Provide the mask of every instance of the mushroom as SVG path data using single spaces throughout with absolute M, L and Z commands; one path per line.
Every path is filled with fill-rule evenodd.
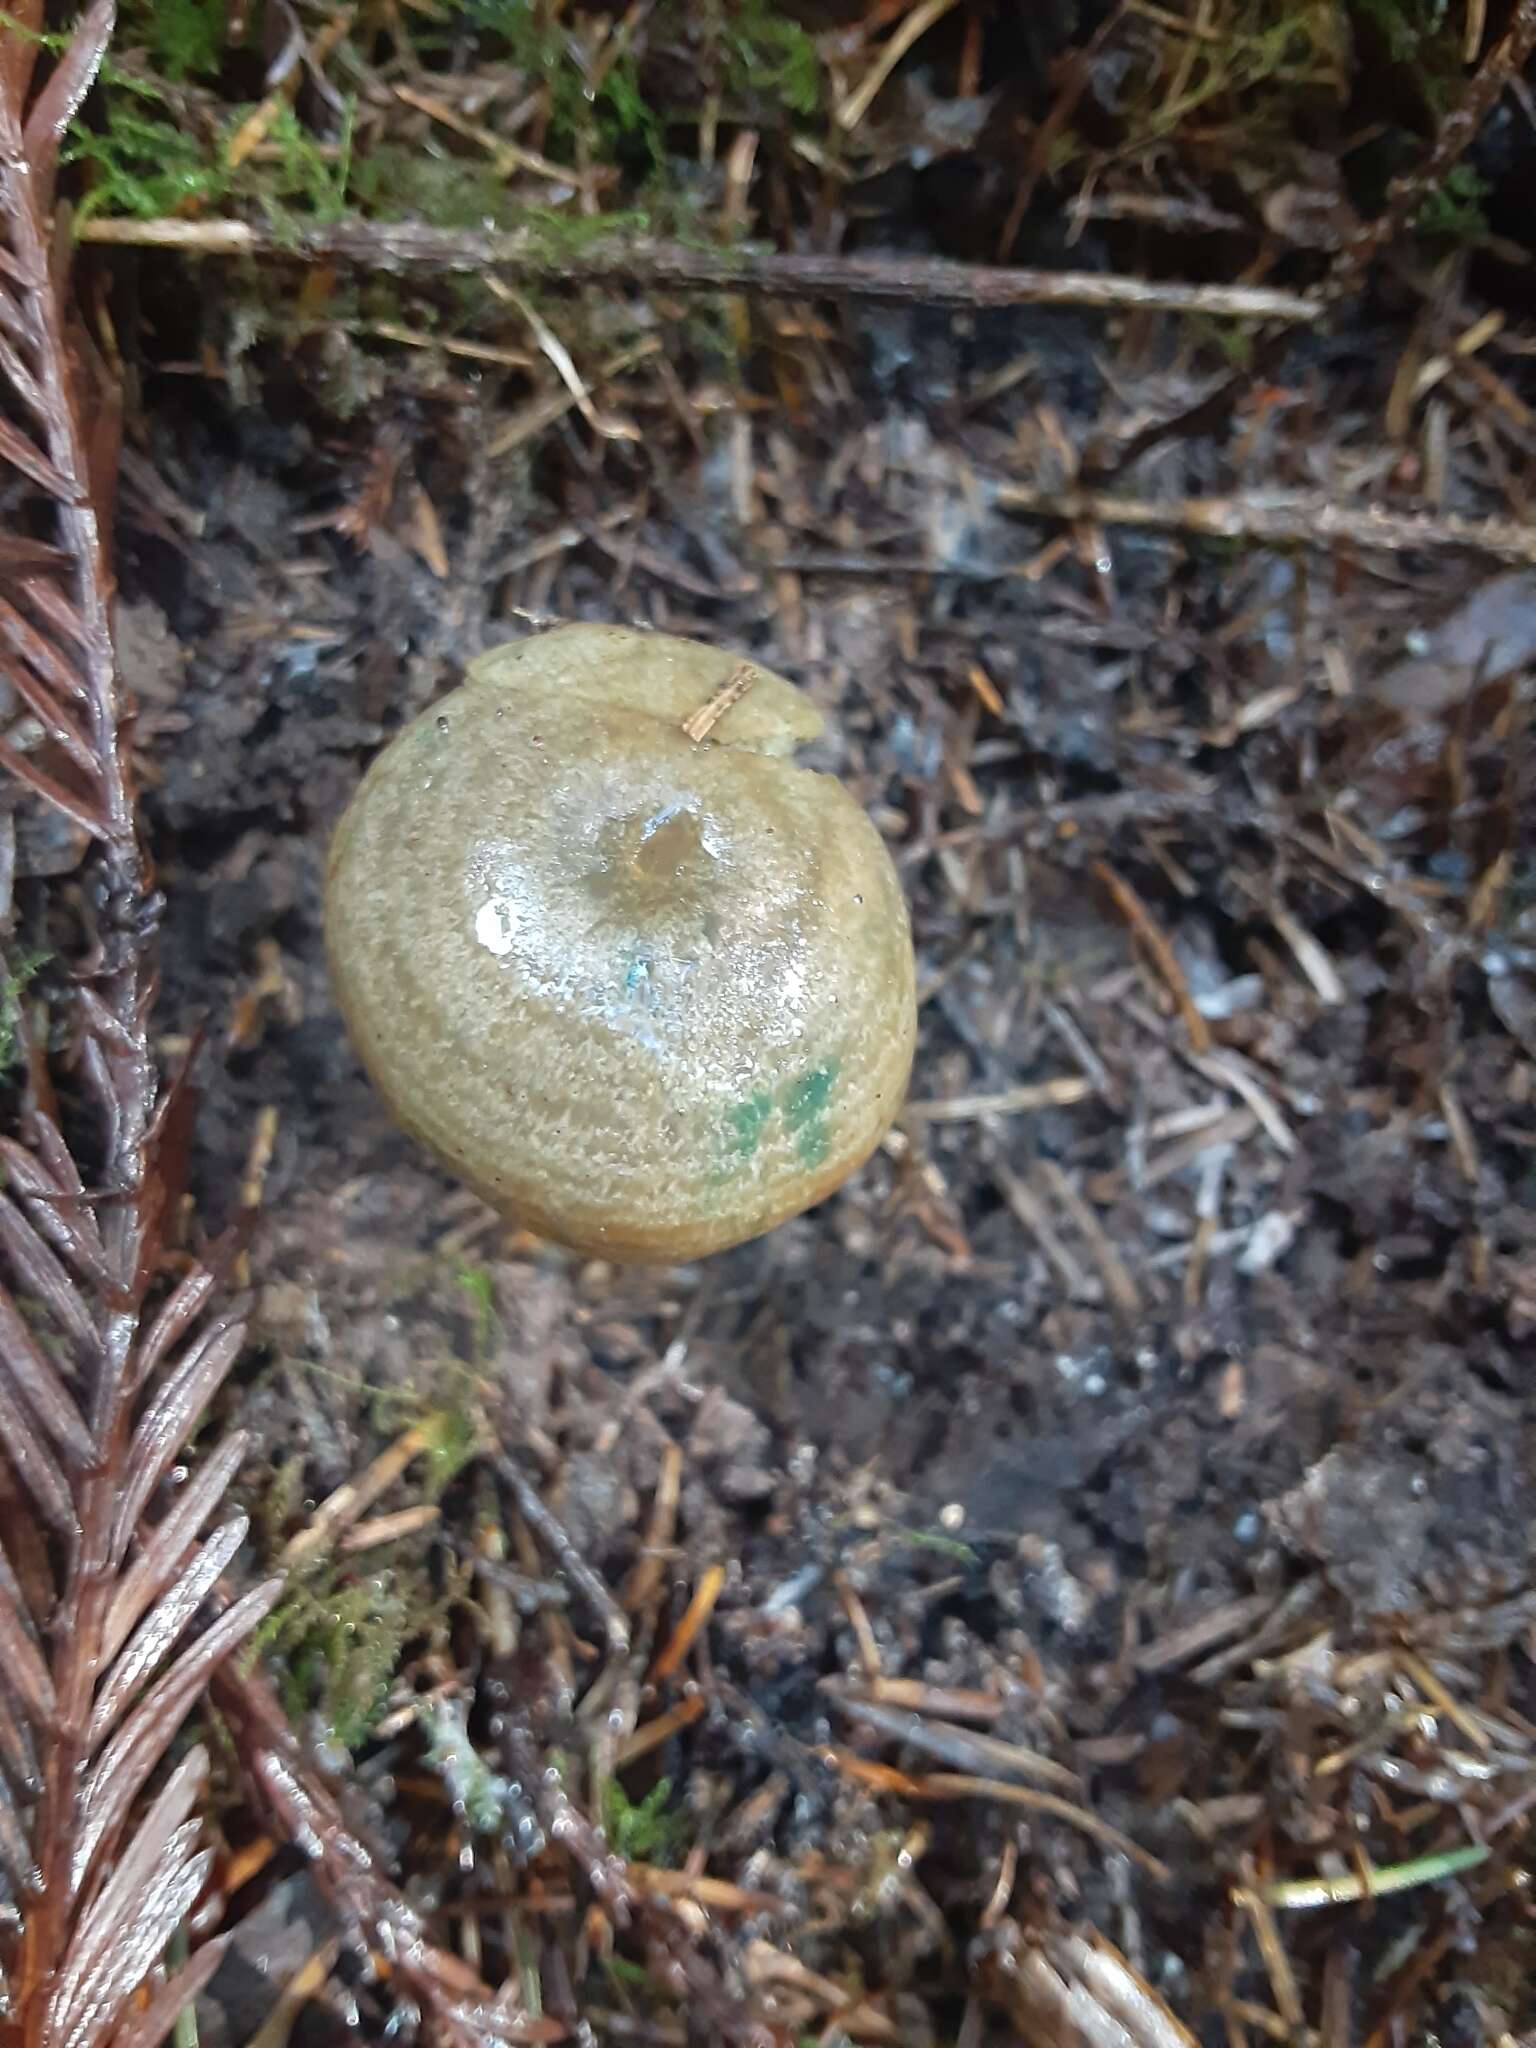
M 628 627 L 573 625 L 491 650 L 470 663 L 464 683 L 400 733 L 372 765 L 336 831 L 326 881 L 327 944 L 335 989 L 360 1058 L 398 1121 L 495 1207 L 543 1236 L 620 1261 L 684 1260 L 747 1240 L 821 1200 L 866 1161 L 903 1101 L 915 1036 L 914 964 L 905 900 L 884 842 L 838 779 L 794 765 L 792 751 L 824 730 L 822 716 L 795 685 L 704 644 Z

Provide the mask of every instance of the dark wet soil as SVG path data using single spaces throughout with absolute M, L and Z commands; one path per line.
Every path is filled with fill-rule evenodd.
M 1388 1715 L 1362 1666 L 1414 1643 L 1473 1698 L 1492 1677 L 1511 1722 L 1536 1711 L 1528 1649 L 1536 1468 L 1529 1384 L 1536 1319 L 1536 1043 L 1524 717 L 1509 690 L 1406 716 L 1377 686 L 1489 573 L 1450 561 L 1300 559 L 1111 534 L 1038 564 L 1051 533 L 998 507 L 995 478 L 1039 446 L 1046 411 L 1080 442 L 1105 404 L 1119 339 L 1069 315 L 945 316 L 897 310 L 840 314 L 800 405 L 693 415 L 656 384 L 615 389 L 645 440 L 598 447 L 578 414 L 500 463 L 484 455 L 499 396 L 387 360 L 361 410 L 331 412 L 275 352 L 245 362 L 239 388 L 148 370 L 119 543 L 129 646 L 141 648 L 149 825 L 167 902 L 162 1019 L 172 1041 L 209 1022 L 195 1187 L 210 1228 L 232 1214 L 258 1128 L 272 1138 L 250 1258 L 259 1344 L 237 1396 L 256 1437 L 250 1491 L 299 1470 L 286 1527 L 391 1439 L 405 1410 L 469 1386 L 610 1588 L 634 1571 L 669 1446 L 684 1456 L 662 1617 L 669 1627 L 708 1566 L 727 1568 L 697 1674 L 708 1711 L 656 1758 L 699 1822 L 764 1793 L 754 1824 L 720 1834 L 710 1869 L 793 1899 L 797 1956 L 894 1998 L 903 2040 L 952 2039 L 966 2012 L 976 1931 L 1013 1845 L 1012 1911 L 1098 1925 L 1204 2034 L 1235 1996 L 1266 2003 L 1270 1985 L 1228 1887 L 1255 1869 L 1294 1877 L 1359 1844 L 1379 1864 L 1411 1852 L 1378 1780 L 1315 1763 Z M 350 1051 L 326 986 L 319 901 L 327 835 L 370 756 L 485 644 L 573 615 L 705 633 L 800 678 L 836 718 L 840 768 L 888 837 L 909 888 L 924 996 L 910 1117 L 863 1175 L 812 1215 L 700 1267 L 628 1274 L 511 1237 L 390 1126 Z M 821 1760 L 828 1745 L 920 1771 L 934 1763 L 841 1711 L 825 1680 L 868 1678 L 872 1650 L 886 1676 L 996 1693 L 991 1730 L 1076 1768 L 1092 1811 L 1173 1870 L 1171 1888 L 1058 1818 L 980 1802 L 895 1811 Z M 1451 1890 L 1288 1923 L 1307 2000 L 1344 1947 L 1357 2011 L 1374 2014 L 1410 1935 L 1485 1946 L 1474 2000 L 1441 1973 L 1440 2021 L 1530 2024 L 1527 1994 L 1492 1990 L 1514 1921 Z M 1389 324 L 1291 365 L 1288 402 L 1344 440 L 1368 430 L 1396 336 Z M 881 1835 L 918 1817 L 929 1830 L 917 1867 L 933 1916 L 900 1899 L 855 1912 Z M 1171 947 L 1205 1029 L 1193 1033 L 1103 868 L 1108 864 Z M 1187 372 L 1160 342 L 1140 350 L 1138 403 L 1177 400 Z M 1168 449 L 1138 489 L 1211 488 L 1214 456 Z M 474 1489 L 460 1484 L 432 1541 L 457 1555 L 473 1522 Z M 1511 882 L 1491 915 L 1474 889 L 1503 844 Z M 427 1685 L 443 1644 L 411 1647 L 398 1695 Z M 1061 1081 L 1060 1099 L 1016 1112 L 1007 1091 Z

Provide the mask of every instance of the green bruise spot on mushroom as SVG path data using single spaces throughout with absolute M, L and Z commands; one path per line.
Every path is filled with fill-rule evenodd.
M 736 1156 L 743 1161 L 752 1158 L 760 1142 L 764 1125 L 773 1110 L 772 1097 L 766 1093 L 757 1093 L 734 1106 L 729 1113 L 727 1121 L 733 1150 Z
M 788 1128 L 795 1138 L 798 1155 L 806 1168 L 815 1168 L 825 1160 L 831 1146 L 827 1120 L 827 1106 L 837 1075 L 837 1061 L 832 1061 L 807 1072 L 788 1092 L 783 1101 L 783 1111 Z

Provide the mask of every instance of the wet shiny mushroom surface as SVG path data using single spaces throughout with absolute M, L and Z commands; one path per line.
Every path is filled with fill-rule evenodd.
M 751 1238 L 819 1201 L 868 1158 L 901 1106 L 915 1039 L 914 965 L 905 900 L 884 842 L 840 781 L 796 765 L 792 751 L 822 731 L 821 714 L 793 684 L 753 665 L 750 688 L 696 740 L 683 727 L 743 673 L 736 657 L 707 645 L 628 628 L 578 624 L 492 650 L 471 664 L 463 685 L 404 730 L 374 762 L 334 836 L 326 889 L 327 943 L 337 995 L 361 1059 L 399 1122 L 508 1216 L 561 1243 L 625 1261 L 688 1259 Z

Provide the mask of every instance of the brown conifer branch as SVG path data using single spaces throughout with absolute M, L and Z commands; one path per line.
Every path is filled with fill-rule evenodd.
M 61 811 L 91 836 L 89 887 L 100 919 L 71 991 L 78 1083 L 101 1136 L 81 1165 L 43 1102 L 30 1104 L 20 1136 L 0 1143 L 0 1495 L 0 1896 L 20 1917 L 0 1915 L 0 2048 L 153 2048 L 218 1962 L 218 1944 L 205 1944 L 170 1982 L 158 1958 L 202 1890 L 209 1865 L 196 1818 L 207 1758 L 193 1748 L 145 1803 L 179 1727 L 212 1683 L 264 1817 L 313 1855 L 317 1876 L 360 1948 L 384 1960 L 400 1996 L 419 2007 L 428 2038 L 462 2048 L 525 2037 L 525 2013 L 428 1940 L 419 1917 L 358 1844 L 259 1671 L 237 1673 L 228 1658 L 280 1594 L 279 1580 L 240 1590 L 234 1566 L 247 1526 L 238 1514 L 205 1533 L 239 1464 L 243 1437 L 206 1447 L 194 1475 L 168 1500 L 165 1483 L 244 1341 L 242 1307 L 220 1302 L 222 1261 L 216 1251 L 164 1292 L 165 1234 L 187 1134 L 185 1087 L 159 1074 L 148 1035 L 155 980 L 156 906 L 127 764 L 130 721 L 112 646 L 108 479 L 99 472 L 79 365 L 90 349 L 68 329 L 68 297 L 53 269 L 52 181 L 61 132 L 85 94 L 111 34 L 115 0 L 94 0 L 63 57 L 32 95 L 41 0 L 25 0 L 0 37 L 0 462 L 26 480 L 53 521 L 51 538 L 0 535 L 0 680 L 16 701 L 0 714 L 0 778 Z
M 30 0 L 0 34 L 0 368 L 7 406 L 0 458 L 31 490 L 50 539 L 24 534 L 10 555 L 0 616 L 0 680 L 11 695 L 0 759 L 27 800 L 51 802 L 93 837 L 88 887 L 99 908 L 95 939 L 68 998 L 77 1045 L 75 1108 L 95 1134 L 84 1171 L 40 1099 L 5 1146 L 6 1186 L 0 1202 L 0 1444 L 0 1882 L 12 1911 L 0 1924 L 4 2048 L 92 2048 L 132 2037 L 149 2048 L 218 1959 L 209 1946 L 169 1983 L 159 1958 L 205 1883 L 208 1859 L 196 1818 L 207 1758 L 194 1748 L 143 1804 L 209 1674 L 274 1601 L 275 1582 L 253 1588 L 207 1623 L 207 1593 L 246 1533 L 238 1515 L 202 1539 L 234 1467 L 223 1459 L 193 1514 L 158 1518 L 141 1532 L 124 1499 L 149 1507 L 233 1359 L 242 1329 L 236 1317 L 160 1339 L 152 1312 L 164 1265 L 166 1095 L 149 1046 L 153 917 L 126 766 L 126 723 L 111 639 L 111 588 L 79 374 L 53 265 L 52 181 L 61 130 L 87 90 L 113 24 L 113 0 L 97 0 L 37 94 L 31 94 L 40 7 Z

